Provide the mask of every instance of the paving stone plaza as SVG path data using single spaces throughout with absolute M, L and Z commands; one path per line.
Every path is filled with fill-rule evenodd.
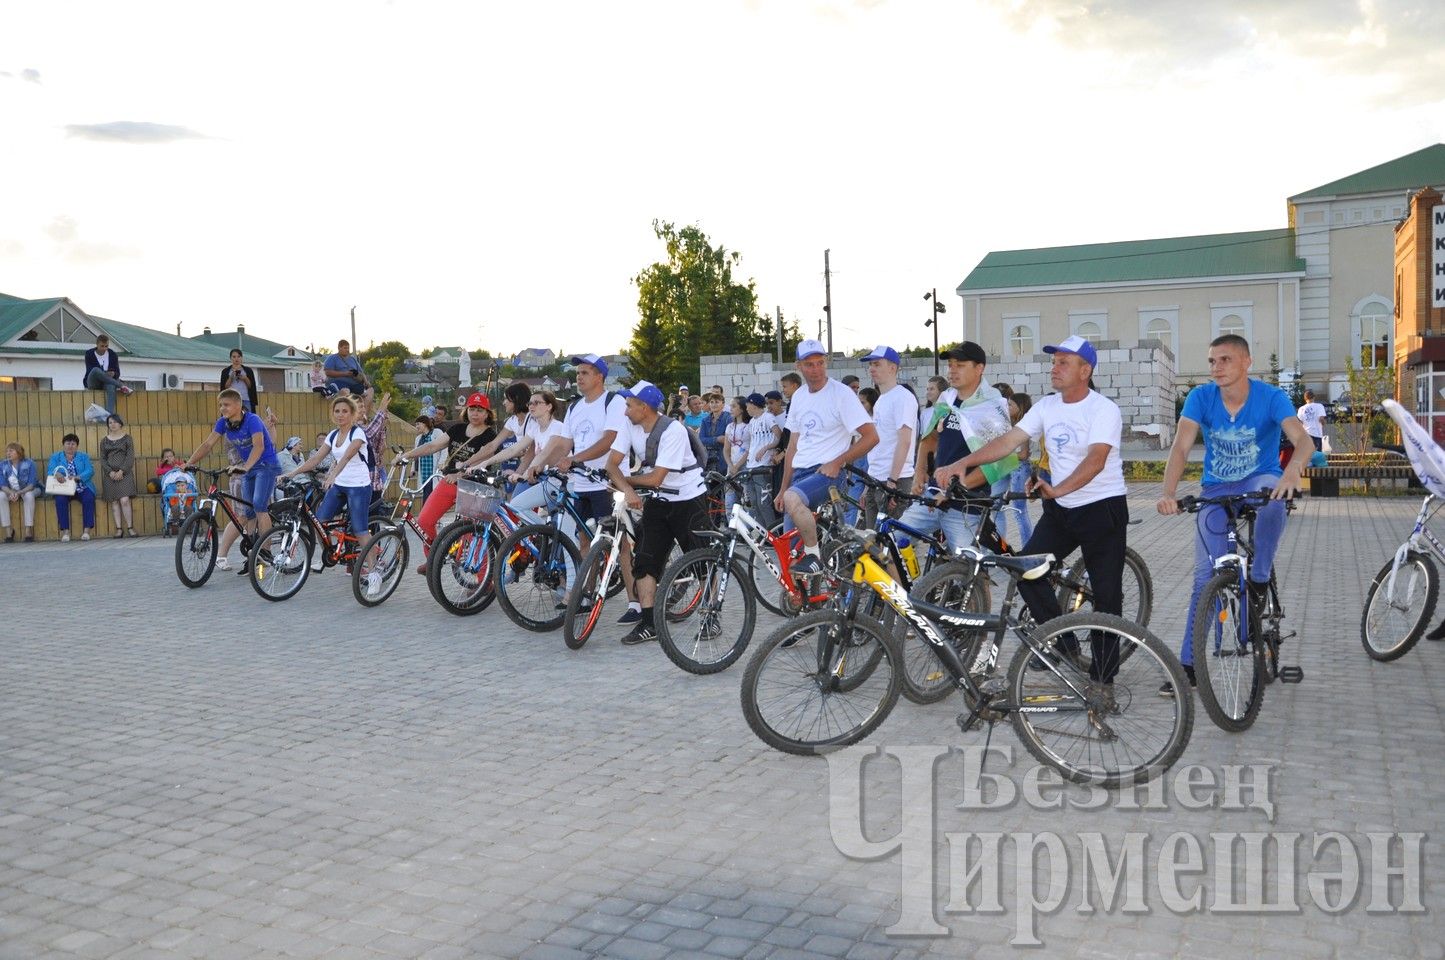
M 654 646 L 621 647 L 620 604 L 582 652 L 567 652 L 559 636 L 522 632 L 495 609 L 462 620 L 440 610 L 413 574 L 381 608 L 359 608 L 341 574 L 328 571 L 284 604 L 264 602 L 242 578 L 223 572 L 194 592 L 177 583 L 168 539 L 0 547 L 5 620 L 0 675 L 0 958 L 191 958 L 752 957 L 1081 957 L 1444 957 L 1445 791 L 1434 777 L 1445 758 L 1445 645 L 1424 641 L 1395 664 L 1370 662 L 1358 639 L 1367 581 L 1408 531 L 1417 498 L 1308 500 L 1291 519 L 1279 566 L 1293 639 L 1284 654 L 1307 674 L 1300 686 L 1270 686 L 1254 729 L 1226 735 L 1200 709 L 1186 754 L 1158 787 L 1102 797 L 1045 782 L 1006 724 L 995 728 L 983 795 L 971 794 L 983 731 L 959 734 L 957 698 L 926 708 L 903 702 L 866 745 L 894 751 L 857 766 L 861 750 L 824 761 L 772 752 L 749 732 L 738 703 L 742 664 L 710 678 L 682 674 Z M 1191 520 L 1156 515 L 1157 484 L 1133 486 L 1131 544 L 1147 558 L 1156 590 L 1152 631 L 1176 648 L 1188 599 Z M 1096 881 L 1090 843 L 1127 874 L 1117 890 Z M 758 637 L 778 622 L 762 611 Z

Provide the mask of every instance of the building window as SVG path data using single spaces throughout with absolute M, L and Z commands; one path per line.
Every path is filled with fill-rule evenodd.
M 1075 334 L 1091 341 L 1095 341 L 1102 338 L 1102 332 L 1098 324 L 1092 321 L 1084 321 L 1077 324 L 1074 330 Z
M 1028 326 L 1020 324 L 1012 328 L 1009 334 L 1008 341 L 1010 353 L 1015 356 L 1031 356 L 1035 353 L 1033 330 Z
M 1145 339 L 1155 339 L 1161 341 L 1171 352 L 1177 356 L 1177 348 L 1175 343 L 1173 327 L 1169 320 L 1161 317 L 1154 317 L 1147 322 L 1144 333 Z
M 1243 318 L 1236 314 L 1228 314 L 1219 320 L 1217 336 L 1234 335 L 1245 336 L 1245 324 Z
M 1359 362 L 1362 367 L 1381 367 L 1390 365 L 1390 337 L 1393 323 L 1388 306 L 1377 301 L 1362 306 L 1359 316 L 1360 342 Z
M 1069 331 L 1071 335 L 1077 335 L 1093 341 L 1098 341 L 1108 337 L 1108 311 L 1093 309 L 1070 310 L 1068 315 L 1069 323 Z

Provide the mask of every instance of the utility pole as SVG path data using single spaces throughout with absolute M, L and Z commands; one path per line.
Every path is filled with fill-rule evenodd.
M 780 366 L 782 363 L 783 340 L 782 325 L 782 319 L 781 306 L 776 306 L 776 361 Z
M 824 309 L 828 320 L 827 333 L 827 347 L 830 357 L 833 350 L 833 319 L 831 299 L 830 249 L 825 249 L 824 255 L 825 267 L 825 302 Z
M 355 314 L 356 306 L 353 306 L 350 311 L 351 325 L 351 347 L 354 352 L 359 352 L 360 348 L 356 338 L 356 333 Z
M 939 302 L 936 293 L 936 288 L 932 288 L 929 293 L 924 294 L 924 300 L 932 302 L 932 316 L 930 320 L 925 321 L 925 326 L 931 326 L 933 330 L 934 344 L 933 352 L 935 369 L 935 376 L 940 373 L 939 349 L 938 334 L 939 314 L 946 312 L 946 306 Z

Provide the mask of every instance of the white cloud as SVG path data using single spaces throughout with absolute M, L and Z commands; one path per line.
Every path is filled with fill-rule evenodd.
M 148 122 L 126 121 L 112 121 L 98 124 L 71 124 L 66 126 L 67 135 L 76 138 L 108 142 L 119 142 L 143 144 L 159 144 L 192 139 L 211 139 L 205 135 L 186 127 Z

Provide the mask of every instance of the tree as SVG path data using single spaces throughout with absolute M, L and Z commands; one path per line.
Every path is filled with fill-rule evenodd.
M 412 355 L 410 350 L 403 342 L 392 340 L 376 344 L 368 348 L 362 355 L 362 362 L 364 363 L 385 358 L 394 358 L 400 363 L 410 359 Z
M 698 383 L 700 356 L 773 351 L 776 342 L 772 321 L 759 315 L 754 281 L 734 281 L 733 270 L 740 262 L 740 253 L 714 246 L 696 224 L 678 228 L 673 224 L 655 220 L 652 225 L 657 238 L 663 242 L 667 258 L 645 268 L 633 280 L 639 291 L 639 320 L 628 347 L 633 374 L 669 389 L 680 383 Z

